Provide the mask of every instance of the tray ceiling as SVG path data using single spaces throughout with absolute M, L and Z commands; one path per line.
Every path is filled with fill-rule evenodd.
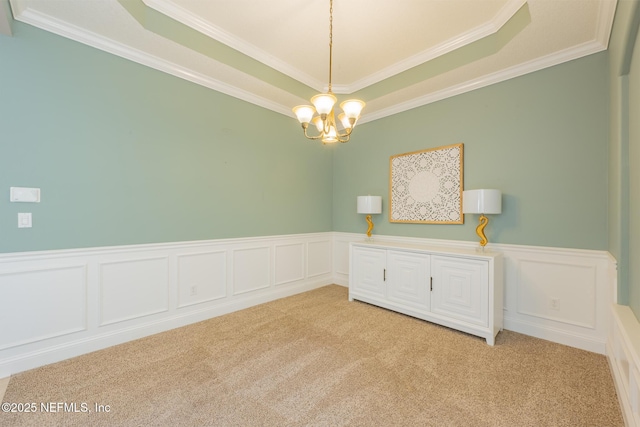
M 368 103 L 360 123 L 377 119 L 451 96 L 607 49 L 616 4 L 615 0 L 400 0 L 383 2 L 371 0 L 334 0 L 332 90 L 343 100 L 350 93 Z M 9 0 L 15 19 L 292 117 L 291 107 L 305 103 L 315 93 L 326 90 L 328 79 L 329 0 L 91 0 Z

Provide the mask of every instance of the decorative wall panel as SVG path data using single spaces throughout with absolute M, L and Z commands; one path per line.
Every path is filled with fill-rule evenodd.
M 343 286 L 348 286 L 349 282 L 349 252 L 350 242 L 352 241 L 361 240 L 355 238 L 353 234 L 340 233 L 336 233 L 336 236 L 333 241 L 333 248 L 332 252 L 333 260 L 333 270 L 334 282 Z
M 101 326 L 129 320 L 162 312 L 168 310 L 168 286 L 169 282 L 168 275 L 168 257 L 163 257 L 128 260 L 112 262 L 105 262 L 100 264 L 100 278 Z
M 86 265 L 78 266 L 20 271 L 0 274 L 0 345 L 1 350 L 85 330 L 87 326 L 87 292 Z
M 223 298 L 227 296 L 227 260 L 226 251 L 210 252 L 178 255 L 177 259 L 178 275 L 178 308 Z
M 595 328 L 596 271 L 594 265 L 575 264 L 544 261 L 529 259 L 518 259 L 518 281 L 517 285 L 518 299 L 517 309 L 519 313 L 589 328 Z
M 304 272 L 305 256 L 305 247 L 304 243 L 295 243 L 297 244 L 275 245 L 275 285 L 280 285 L 296 281 L 303 280 L 305 276 Z
M 314 277 L 326 274 L 332 274 L 332 240 L 326 240 L 324 241 L 317 241 L 309 242 L 307 246 L 308 250 L 307 267 L 307 273 L 308 277 Z
M 238 249 L 233 251 L 233 294 L 236 295 L 261 289 L 269 288 L 270 284 L 270 247 L 255 247 L 257 248 Z

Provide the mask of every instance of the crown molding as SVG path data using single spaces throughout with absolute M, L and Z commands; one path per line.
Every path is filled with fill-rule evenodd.
M 175 20 L 248 56 L 302 83 L 319 91 L 321 91 L 325 84 L 309 75 L 283 61 L 248 42 L 235 36 L 228 32 L 202 19 L 188 10 L 181 7 L 169 0 L 142 0 L 145 5 Z
M 594 40 L 513 67 L 473 79 L 439 91 L 420 96 L 388 108 L 383 108 L 363 116 L 358 122 L 362 124 L 406 111 L 441 100 L 504 81 L 566 62 L 606 50 L 608 46 L 617 4 L 617 0 L 602 0 L 598 12 L 598 20 L 596 34 Z
M 345 85 L 335 85 L 343 91 L 341 93 L 352 93 L 391 77 L 402 72 L 446 54 L 494 34 L 508 22 L 522 6 L 527 3 L 527 0 L 510 0 L 496 15 L 493 19 L 479 26 L 410 57 L 355 82 Z
M 607 44 L 594 40 L 565 50 L 497 72 L 478 77 L 442 90 L 416 97 L 408 101 L 365 114 L 359 121 L 359 125 L 406 111 L 448 98 L 478 89 L 553 66 L 599 52 L 607 49 Z
M 496 33 L 528 0 L 509 0 L 497 14 L 488 22 L 444 42 L 352 83 L 346 83 L 332 85 L 333 92 L 337 94 L 349 94 L 374 84 L 426 62 Z M 239 51 L 246 55 L 271 67 L 319 91 L 326 90 L 326 84 L 295 68 L 273 56 L 266 53 L 257 47 L 206 21 L 189 11 L 177 5 L 170 0 L 141 0 L 149 7 Z
M 16 20 L 29 24 L 41 29 L 118 56 L 197 84 L 248 102 L 284 115 L 292 116 L 289 105 L 283 105 L 238 87 L 202 74 L 142 51 L 112 40 L 100 35 L 57 19 L 32 9 L 21 7 L 15 17 Z M 245 78 L 256 80 L 265 85 L 265 83 L 245 74 Z M 237 73 L 244 73 L 236 70 Z
M 61 36 L 124 58 L 253 104 L 292 118 L 293 116 L 288 100 L 293 95 L 235 69 L 233 73 L 242 74 L 244 80 L 255 82 L 264 87 L 278 91 L 283 95 L 280 102 L 269 99 L 237 86 L 194 71 L 187 68 L 123 44 L 29 8 L 27 3 L 17 0 L 12 0 L 11 4 L 15 19 Z M 368 101 L 371 109 L 358 122 L 362 124 L 396 114 L 441 100 L 569 61 L 607 49 L 616 6 L 616 0 L 602 0 L 599 12 L 597 32 L 595 40 L 504 70 L 478 77 L 438 91 L 420 95 L 399 104 L 372 110 L 376 103 L 383 105 L 384 97 Z M 514 0 L 508 4 L 494 20 L 494 28 L 518 10 L 527 0 Z M 351 88 L 336 84 L 333 88 L 336 94 L 351 93 Z M 143 0 L 147 2 L 166 2 L 166 0 Z M 320 84 L 321 90 L 326 90 L 325 84 Z M 301 103 L 307 102 L 300 98 Z
M 617 5 L 617 0 L 601 0 L 598 14 L 596 32 L 596 37 L 595 39 L 607 48 L 608 46 L 611 33 Z

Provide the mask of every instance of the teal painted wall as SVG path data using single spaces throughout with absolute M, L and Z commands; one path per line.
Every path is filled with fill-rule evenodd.
M 598 54 L 359 126 L 351 143 L 329 148 L 301 140 L 299 128 L 292 119 L 17 22 L 14 37 L 0 37 L 0 91 L 5 101 L 0 106 L 2 137 L 0 161 L 0 223 L 0 252 L 9 252 L 328 231 L 362 232 L 367 228 L 363 216 L 355 213 L 355 197 L 364 194 L 380 194 L 388 202 L 388 162 L 391 155 L 461 142 L 465 144 L 464 188 L 500 188 L 504 195 L 503 215 L 493 216 L 487 231 L 492 242 L 592 249 L 607 249 L 607 160 L 608 116 L 607 53 Z M 375 219 L 375 233 L 474 241 L 477 216 L 467 217 L 465 225 L 389 224 L 386 211 Z M 42 187 L 41 204 L 8 203 L 9 186 Z M 33 212 L 34 228 L 17 229 L 17 212 Z M 238 120 L 242 116 L 253 117 L 249 125 Z
M 357 127 L 351 143 L 339 147 L 334 160 L 334 231 L 363 232 L 367 230 L 364 216 L 356 213 L 356 196 L 370 194 L 383 196 L 383 214 L 374 216 L 375 234 L 476 241 L 475 229 L 478 219 L 477 215 L 466 215 L 464 225 L 405 224 L 388 222 L 389 159 L 392 155 L 464 142 L 464 185 L 466 189 L 497 188 L 503 191 L 503 214 L 491 216 L 486 232 L 491 242 L 560 247 L 607 250 L 608 100 L 608 55 L 600 53 L 454 97 Z
M 64 38 L 15 22 L 13 38 L 0 35 L 0 252 L 12 252 L 314 232 L 332 231 L 332 149 L 305 141 L 295 120 Z M 41 187 L 42 199 L 40 204 L 8 203 L 10 186 Z M 17 212 L 33 212 L 32 229 L 17 229 Z

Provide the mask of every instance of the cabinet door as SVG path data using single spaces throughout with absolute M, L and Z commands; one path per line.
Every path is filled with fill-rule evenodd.
M 387 254 L 387 268 L 386 272 L 387 292 L 387 296 L 389 300 L 397 303 L 424 311 L 429 309 L 430 267 L 430 255 L 407 252 L 394 251 L 390 250 Z
M 375 249 L 358 247 L 354 247 L 352 253 L 352 267 L 350 284 L 353 288 L 353 291 L 362 294 L 368 294 L 372 296 L 379 296 L 384 297 L 386 293 L 385 291 L 384 272 L 386 265 L 386 250 L 382 249 Z
M 488 326 L 488 261 L 472 260 L 454 257 L 432 256 L 432 264 L 433 288 L 431 298 L 431 308 L 432 312 L 478 325 Z

